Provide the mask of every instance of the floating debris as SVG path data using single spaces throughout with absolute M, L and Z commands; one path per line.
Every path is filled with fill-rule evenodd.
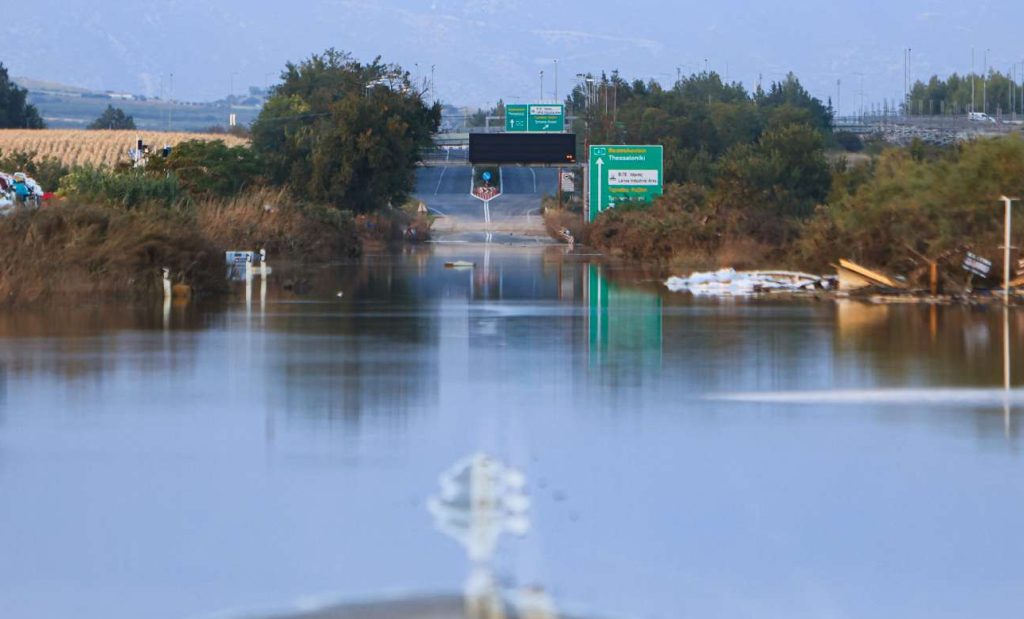
M 694 295 L 717 296 L 747 296 L 766 293 L 781 292 L 803 292 L 832 289 L 835 283 L 831 278 L 793 271 L 738 271 L 730 268 L 712 272 L 696 272 L 685 278 L 675 277 L 669 278 L 665 284 L 672 292 L 689 292 Z
M 840 259 L 838 265 L 834 265 L 837 271 L 839 290 L 844 291 L 851 291 L 871 287 L 877 287 L 901 290 L 906 288 L 906 284 L 898 281 L 883 274 L 869 269 L 846 259 Z
M 475 263 L 466 261 L 455 261 L 453 262 L 447 262 L 444 264 L 445 268 L 452 269 L 470 269 L 475 267 Z

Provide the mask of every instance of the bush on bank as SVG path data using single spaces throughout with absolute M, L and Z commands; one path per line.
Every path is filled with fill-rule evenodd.
M 1003 206 L 999 196 L 1022 196 L 1024 191 L 1024 138 L 1012 137 L 977 141 L 945 151 L 936 158 L 925 157 L 913 148 L 888 150 L 876 160 L 868 176 L 839 189 L 803 223 L 798 240 L 791 249 L 802 264 L 822 268 L 840 256 L 899 271 L 911 270 L 922 265 L 921 255 L 932 259 L 970 249 L 992 259 L 1000 267 L 1003 241 Z M 1016 239 L 1024 232 L 1024 218 L 1018 217 L 1013 230 Z
M 956 271 L 963 251 L 969 249 L 994 260 L 994 270 L 1000 269 L 1003 212 L 999 196 L 1024 196 L 1024 138 L 1012 137 L 977 141 L 941 151 L 913 146 L 886 150 L 869 164 L 853 166 L 837 165 L 831 169 L 828 195 L 793 192 L 777 183 L 749 183 L 746 188 L 733 183 L 718 183 L 713 187 L 668 185 L 664 196 L 650 206 L 618 208 L 605 212 L 587 228 L 586 241 L 599 249 L 631 259 L 708 266 L 761 267 L 791 266 L 822 271 L 841 257 L 915 276 L 923 276 L 924 259 L 944 258 L 947 271 Z M 776 169 L 783 174 L 788 166 L 813 170 L 810 177 L 821 179 L 820 161 L 804 167 L 796 161 Z M 1024 233 L 1024 217 L 1016 217 L 1013 233 L 1017 239 Z M 742 171 L 742 175 L 757 176 L 760 166 Z

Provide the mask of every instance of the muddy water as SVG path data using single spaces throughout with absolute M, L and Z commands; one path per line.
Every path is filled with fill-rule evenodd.
M 1019 523 L 1024 513 L 1024 395 L 1004 389 L 1004 330 L 1008 335 L 1011 385 L 1024 384 L 1024 313 L 997 309 L 892 307 L 810 302 L 695 300 L 551 248 L 451 245 L 300 272 L 276 271 L 263 295 L 257 279 L 248 304 L 243 287 L 215 306 L 132 308 L 94 304 L 0 315 L 0 617 L 164 618 L 243 617 L 314 610 L 315 616 L 357 616 L 359 610 L 315 611 L 339 603 L 385 600 L 404 617 L 464 609 L 460 595 L 470 592 L 470 611 L 491 604 L 532 616 L 673 617 L 1018 617 L 1024 613 L 1023 543 Z M 475 270 L 445 270 L 450 260 L 473 260 Z

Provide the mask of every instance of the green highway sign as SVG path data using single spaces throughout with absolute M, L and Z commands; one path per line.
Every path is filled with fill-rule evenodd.
M 563 104 L 514 104 L 505 106 L 505 132 L 553 132 L 560 133 L 565 131 L 565 109 Z
M 533 132 L 564 132 L 565 128 L 565 114 L 564 105 L 560 104 L 533 104 L 529 105 L 528 120 L 528 131 Z
M 506 132 L 524 132 L 528 131 L 528 111 L 529 105 L 505 105 L 505 128 Z
M 589 177 L 588 184 L 589 196 L 587 213 L 589 221 L 605 210 L 624 202 L 651 202 L 663 193 L 663 147 L 659 145 L 648 146 L 600 145 L 589 147 Z

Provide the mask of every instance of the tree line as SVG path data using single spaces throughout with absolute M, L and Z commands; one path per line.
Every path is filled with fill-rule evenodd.
M 973 111 L 996 115 L 1020 114 L 1024 108 L 1024 87 L 1009 74 L 991 70 L 988 74 L 974 74 L 960 75 L 955 73 L 944 79 L 933 75 L 927 82 L 917 81 L 913 86 L 903 107 L 905 112 L 916 115 L 963 115 Z

